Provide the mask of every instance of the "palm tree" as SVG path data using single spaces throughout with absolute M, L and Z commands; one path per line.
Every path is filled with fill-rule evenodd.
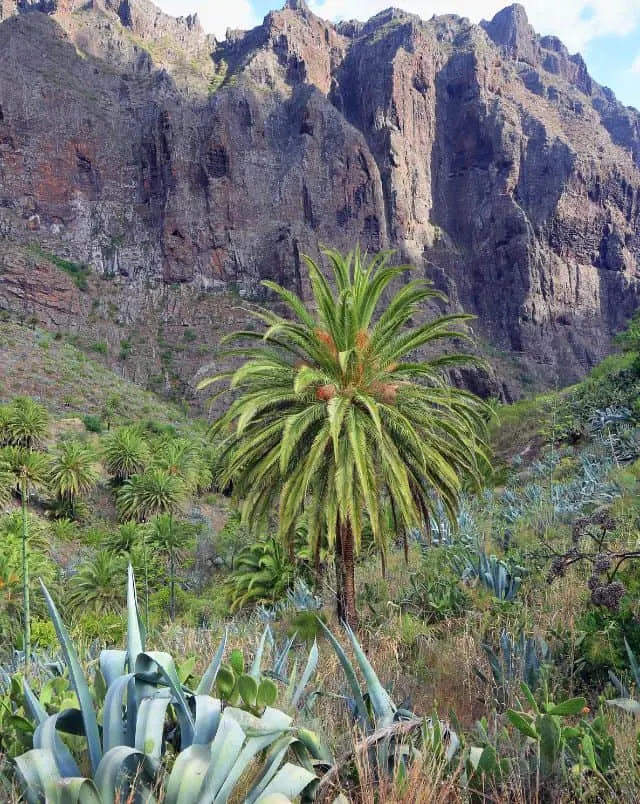
M 165 514 L 174 515 L 180 512 L 188 494 L 188 489 L 181 477 L 159 468 L 152 468 L 141 474 L 132 476 L 124 482 L 116 497 L 121 518 L 125 520 L 134 519 L 140 522 L 147 521 L 155 516 Z M 149 624 L 148 607 L 148 573 L 147 544 L 143 528 L 143 540 L 145 575 L 145 616 L 147 629 Z
M 103 543 L 104 549 L 114 553 L 124 554 L 128 554 L 142 541 L 142 526 L 138 523 L 134 521 L 128 521 L 121 524 L 117 530 L 109 533 Z
M 426 524 L 438 498 L 453 519 L 464 482 L 480 483 L 481 465 L 487 462 L 484 439 L 486 406 L 474 395 L 452 386 L 446 372 L 471 360 L 457 353 L 420 361 L 416 352 L 441 340 L 467 337 L 455 328 L 471 316 L 448 314 L 423 323 L 425 302 L 445 298 L 423 279 L 412 280 L 387 297 L 388 286 L 409 268 L 390 266 L 388 252 L 366 261 L 357 250 L 345 256 L 326 250 L 336 287 L 335 293 L 317 265 L 306 257 L 313 296 L 309 310 L 297 295 L 273 282 L 264 282 L 289 309 L 291 320 L 263 308 L 254 313 L 267 331 L 243 331 L 230 336 L 242 344 L 231 353 L 247 358 L 241 367 L 203 381 L 199 387 L 224 379 L 237 396 L 212 429 L 212 437 L 222 437 L 220 486 L 230 486 L 241 501 L 244 521 L 262 525 L 277 505 L 281 538 L 290 539 L 298 516 L 306 510 L 313 551 L 319 552 L 323 532 L 334 554 L 338 616 L 353 626 L 357 620 L 354 566 L 366 510 L 375 542 L 383 543 L 382 512 L 385 504 L 391 507 L 396 531 Z
M 201 451 L 195 443 L 185 438 L 171 438 L 162 442 L 160 448 L 153 459 L 153 466 L 162 469 L 175 476 L 181 478 L 187 487 L 193 491 L 204 491 L 210 487 L 212 482 L 212 476 Z
M 91 610 L 96 614 L 115 613 L 122 610 L 125 598 L 125 584 L 120 580 L 126 577 L 126 564 L 124 558 L 111 552 L 104 550 L 99 552 L 80 566 L 77 573 L 71 577 L 69 584 L 70 592 L 68 602 L 73 611 L 82 611 Z
M 154 467 L 141 474 L 134 475 L 126 480 L 117 494 L 117 502 L 121 518 L 125 520 L 135 519 L 139 521 L 147 521 L 156 515 L 168 513 L 177 514 L 181 509 L 186 499 L 188 492 L 188 488 L 183 479 L 179 476 L 164 469 Z
M 46 408 L 29 397 L 16 397 L 9 406 L 9 412 L 6 418 L 5 427 L 9 437 L 10 444 L 30 450 L 36 449 L 43 444 L 47 437 L 49 430 L 49 416 Z
M 61 443 L 52 464 L 50 478 L 50 486 L 59 499 L 66 504 L 72 517 L 75 515 L 74 506 L 76 499 L 90 492 L 96 485 L 98 476 L 94 468 L 96 456 L 92 449 L 87 445 L 75 440 L 68 440 Z
M 103 442 L 105 467 L 110 475 L 114 476 L 117 483 L 121 484 L 134 475 L 142 473 L 149 464 L 151 457 L 148 443 L 137 429 L 132 427 L 121 427 L 107 435 Z
M 184 557 L 185 552 L 192 543 L 197 529 L 193 524 L 174 518 L 171 513 L 160 515 L 154 518 L 150 524 L 150 542 L 154 549 L 166 555 L 169 561 L 170 591 L 170 619 L 175 619 L 176 608 L 175 603 L 175 566 L 176 558 Z
M 24 647 L 26 664 L 30 661 L 31 645 L 29 571 L 28 539 L 29 535 L 27 505 L 30 493 L 36 486 L 46 488 L 49 478 L 50 464 L 48 456 L 32 451 L 25 447 L 5 447 L 2 451 L 4 461 L 17 485 L 21 500 L 22 516 L 22 561 L 23 583 L 24 623 Z

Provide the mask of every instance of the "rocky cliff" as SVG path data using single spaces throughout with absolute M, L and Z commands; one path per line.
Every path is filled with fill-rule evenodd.
M 95 345 L 134 379 L 170 388 L 189 380 L 224 331 L 243 321 L 242 299 L 261 297 L 260 279 L 274 278 L 304 292 L 303 253 L 317 254 L 318 242 L 340 247 L 395 248 L 447 292 L 452 305 L 478 314 L 475 330 L 496 365 L 503 392 L 512 396 L 534 384 L 566 383 L 580 376 L 610 348 L 611 337 L 636 307 L 639 284 L 640 116 L 592 80 L 580 55 L 570 55 L 559 40 L 534 33 L 521 6 L 511 6 L 478 27 L 455 15 L 423 19 L 388 9 L 367 22 L 331 24 L 312 14 L 300 0 L 291 0 L 251 32 L 229 31 L 223 43 L 204 35 L 195 16 L 172 20 L 145 0 L 0 0 L 0 306 Z

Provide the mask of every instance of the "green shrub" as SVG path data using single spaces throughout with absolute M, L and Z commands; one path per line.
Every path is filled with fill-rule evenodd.
M 83 421 L 85 428 L 88 432 L 97 433 L 101 433 L 103 429 L 103 424 L 102 420 L 99 415 L 93 414 L 87 414 L 83 416 Z

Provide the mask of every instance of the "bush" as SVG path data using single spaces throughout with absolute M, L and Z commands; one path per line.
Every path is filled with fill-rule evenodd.
M 103 429 L 103 424 L 102 420 L 98 415 L 94 414 L 88 414 L 83 417 L 83 421 L 85 428 L 88 432 L 97 433 L 101 433 Z

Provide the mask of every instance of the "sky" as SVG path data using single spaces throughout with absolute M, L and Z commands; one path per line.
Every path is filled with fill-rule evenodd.
M 593 78 L 601 84 L 611 87 L 622 102 L 640 109 L 640 0 L 523 0 L 531 24 L 541 34 L 554 34 L 560 37 L 571 51 L 582 53 Z M 307 0 L 312 11 L 328 20 L 355 19 L 365 20 L 379 11 L 394 5 L 428 19 L 434 14 L 453 13 L 468 17 L 474 22 L 490 18 L 499 10 L 509 4 L 509 0 Z M 283 0 L 231 0 L 154 0 L 163 10 L 176 16 L 197 12 L 204 29 L 222 40 L 228 27 L 246 29 L 257 26 L 269 10 L 283 6 Z

